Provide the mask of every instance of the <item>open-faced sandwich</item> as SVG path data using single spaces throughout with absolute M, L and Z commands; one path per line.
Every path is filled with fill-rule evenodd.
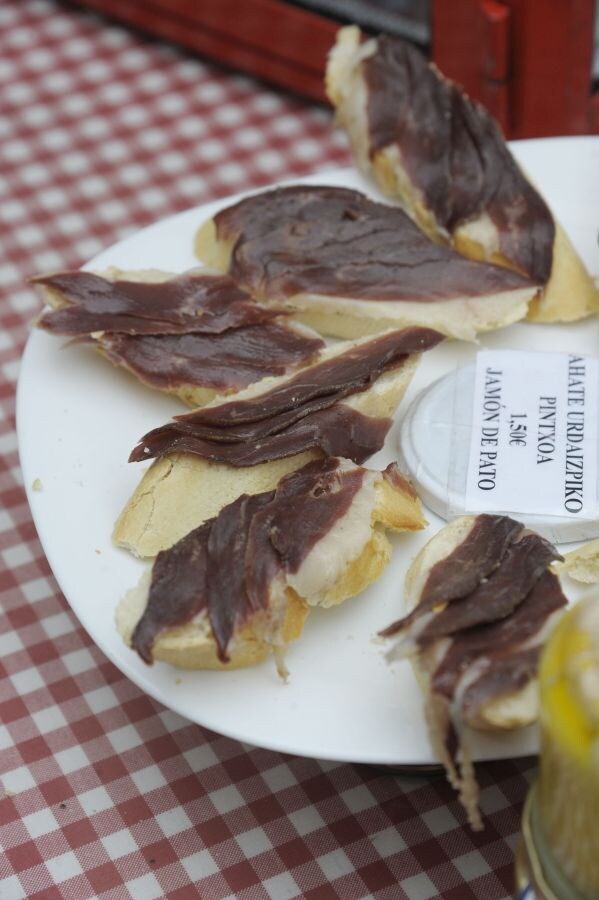
M 533 277 L 484 262 L 468 260 L 447 246 L 429 239 L 399 207 L 375 202 L 357 191 L 337 187 L 293 186 L 255 194 L 219 212 L 201 227 L 196 238 L 196 254 L 207 264 L 231 275 L 238 284 L 264 303 L 285 303 L 306 323 L 322 333 L 348 338 L 411 325 L 431 327 L 453 338 L 473 339 L 477 333 L 505 326 L 524 317 L 540 283 Z
M 364 41 L 357 26 L 341 28 L 329 59 L 326 78 L 327 93 L 349 137 L 360 169 L 374 178 L 385 195 L 401 202 L 417 223 L 434 239 L 449 242 L 465 256 L 499 263 L 525 275 L 543 289 L 529 308 L 528 319 L 547 322 L 575 320 L 599 310 L 599 293 L 568 238 L 541 196 L 519 167 L 507 147 L 497 123 L 481 105 L 472 101 L 459 86 L 444 77 L 413 45 L 397 37 L 383 36 Z
M 477 786 L 469 749 L 469 729 L 502 730 L 522 727 L 536 721 L 538 710 L 536 676 L 540 652 L 553 624 L 567 602 L 556 575 L 548 568 L 560 556 L 552 545 L 507 516 L 485 515 L 460 517 L 439 531 L 423 548 L 406 574 L 405 593 L 408 614 L 381 633 L 394 641 L 391 657 L 410 657 L 425 695 L 426 713 L 432 745 L 457 790 L 473 827 L 481 827 Z
M 144 436 L 131 455 L 132 461 L 154 460 L 115 525 L 114 540 L 140 556 L 152 556 L 169 546 L 243 494 L 254 494 L 273 489 L 284 475 L 324 456 L 340 456 L 360 464 L 382 447 L 394 413 L 411 379 L 420 353 L 437 345 L 443 336 L 431 329 L 411 328 L 324 348 L 312 364 L 296 373 L 264 380 L 238 393 L 234 398 L 218 398 L 199 410 L 178 417 Z
M 265 377 L 285 374 L 310 363 L 325 345 L 319 335 L 289 318 L 284 309 L 260 306 L 228 277 L 220 273 L 197 269 L 178 275 L 157 270 L 123 271 L 112 268 L 100 274 L 79 270 L 38 276 L 32 280 L 48 307 L 37 319 L 38 327 L 55 334 L 90 342 L 113 363 L 127 370 L 148 386 L 177 395 L 193 407 L 205 404 L 218 395 L 233 393 Z
M 158 556 L 138 586 L 127 594 L 117 609 L 117 625 L 122 636 L 147 663 L 157 659 L 186 668 L 233 668 L 255 664 L 273 652 L 278 658 L 279 671 L 284 674 L 281 653 L 285 645 L 299 636 L 310 606 L 333 606 L 360 592 L 382 573 L 392 550 L 384 529 L 402 531 L 419 529 L 425 525 L 417 495 L 393 463 L 383 472 L 371 471 L 345 460 L 329 458 L 312 462 L 284 477 L 273 490 L 241 496 Z

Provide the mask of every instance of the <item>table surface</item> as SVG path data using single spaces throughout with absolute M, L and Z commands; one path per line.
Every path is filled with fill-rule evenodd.
M 35 898 L 245 898 L 394 898 L 506 898 L 513 891 L 513 860 L 522 802 L 535 769 L 531 759 L 479 765 L 485 830 L 475 835 L 464 825 L 464 814 L 444 777 L 398 777 L 372 768 L 292 757 L 240 744 L 193 725 L 143 694 L 106 659 L 79 624 L 56 585 L 36 535 L 22 485 L 15 433 L 15 389 L 21 353 L 39 302 L 25 280 L 38 271 L 79 266 L 104 247 L 156 219 L 216 197 L 277 180 L 350 164 L 345 138 L 332 130 L 329 112 L 79 10 L 48 0 L 4 0 L 0 7 L 0 281 L 3 291 L 0 313 L 0 841 L 0 899 Z

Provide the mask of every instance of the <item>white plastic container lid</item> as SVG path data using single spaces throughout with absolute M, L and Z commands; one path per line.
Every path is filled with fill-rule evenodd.
M 398 445 L 400 465 L 410 477 L 424 503 L 445 520 L 450 520 L 460 515 L 481 512 L 466 507 L 466 485 L 471 437 L 475 366 L 471 364 L 456 370 L 434 383 L 417 396 L 409 408 L 399 430 Z M 575 542 L 599 536 L 599 521 L 536 514 L 532 511 L 527 512 L 498 509 L 497 513 L 509 515 L 533 529 L 554 543 Z

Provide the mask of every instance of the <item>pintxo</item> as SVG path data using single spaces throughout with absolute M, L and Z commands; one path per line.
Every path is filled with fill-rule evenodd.
M 115 525 L 114 540 L 140 556 L 154 556 L 243 494 L 272 490 L 283 476 L 315 459 L 339 454 L 360 464 L 381 448 L 391 423 L 391 417 L 410 381 L 421 352 L 436 346 L 444 336 L 430 329 L 410 328 L 325 348 L 314 363 L 297 373 L 261 381 L 230 398 L 218 398 L 202 409 L 180 417 L 146 435 L 131 454 L 134 461 L 158 457 L 146 473 Z
M 478 332 L 501 327 L 523 318 L 539 287 L 529 276 L 483 262 L 465 259 L 449 247 L 429 239 L 399 207 L 375 202 L 357 191 L 337 187 L 293 186 L 255 194 L 221 211 L 201 227 L 196 238 L 196 253 L 205 263 L 231 275 L 242 286 L 264 302 L 286 303 L 302 320 L 319 331 L 344 338 L 412 325 L 431 327 L 453 338 L 473 339 Z
M 320 336 L 290 319 L 283 309 L 261 307 L 229 278 L 219 273 L 197 270 L 179 275 L 153 270 L 128 272 L 112 269 L 102 275 L 81 270 L 38 276 L 32 281 L 49 307 L 38 317 L 37 326 L 49 332 L 92 344 L 113 363 L 126 369 L 149 387 L 175 394 L 192 406 L 202 405 L 218 394 L 233 393 L 265 377 L 283 374 L 310 363 L 325 345 Z
M 374 178 L 384 194 L 402 203 L 417 223 L 434 239 L 450 243 L 466 257 L 498 263 L 531 278 L 542 289 L 527 313 L 532 321 L 571 321 L 599 311 L 599 292 L 566 234 L 535 187 L 519 167 L 505 143 L 498 124 L 481 105 L 471 100 L 458 85 L 447 79 L 414 46 L 396 37 L 384 36 L 363 41 L 359 28 L 351 26 L 341 29 L 329 58 L 326 79 L 327 92 L 349 137 L 360 169 Z
M 410 657 L 426 697 L 426 713 L 432 745 L 459 794 L 473 828 L 482 827 L 478 805 L 478 788 L 469 751 L 468 729 L 510 729 L 531 724 L 538 716 L 536 677 L 540 652 L 556 617 L 560 615 L 567 601 L 550 565 L 561 558 L 553 546 L 509 517 L 483 514 L 458 518 L 435 535 L 415 559 L 406 576 L 407 615 L 381 632 L 393 641 L 392 657 Z
M 150 572 L 143 577 L 141 584 L 124 598 L 117 612 L 117 624 L 123 636 L 147 663 L 157 658 L 185 668 L 232 668 L 254 664 L 274 652 L 283 675 L 281 653 L 287 644 L 299 636 L 310 607 L 336 605 L 362 590 L 380 575 L 390 557 L 391 547 L 384 530 L 407 531 L 425 526 L 418 498 L 393 464 L 384 472 L 371 471 L 339 458 L 317 460 L 284 477 L 273 490 L 239 497 L 170 548 L 159 553 Z

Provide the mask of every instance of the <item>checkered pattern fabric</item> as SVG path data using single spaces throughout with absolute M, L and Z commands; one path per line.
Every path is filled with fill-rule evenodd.
M 479 768 L 486 830 L 476 835 L 464 827 L 464 816 L 444 778 L 400 777 L 370 768 L 295 758 L 246 746 L 200 729 L 143 695 L 105 659 L 77 622 L 58 589 L 39 544 L 24 495 L 17 458 L 14 397 L 20 357 L 38 302 L 25 281 L 35 271 L 78 266 L 101 248 L 157 218 L 222 194 L 350 161 L 343 137 L 331 132 L 329 113 L 78 10 L 47 0 L 5 0 L 0 6 L 0 282 L 4 290 L 0 313 L 0 893 L 2 900 L 72 898 L 249 898 L 418 898 L 506 898 L 513 890 L 512 861 L 522 801 L 532 773 L 531 761 L 492 763 Z

